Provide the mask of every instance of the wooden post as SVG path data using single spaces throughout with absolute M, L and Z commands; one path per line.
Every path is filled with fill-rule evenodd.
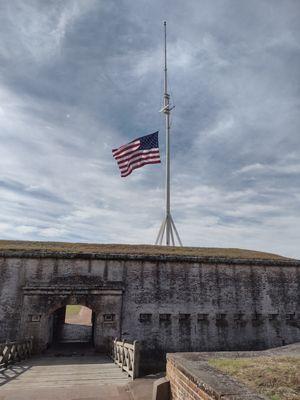
M 112 353 L 113 359 L 116 364 L 117 360 L 117 338 L 115 338 L 113 342 L 113 346 Z
M 133 349 L 133 370 L 132 379 L 134 379 L 138 378 L 139 374 L 140 356 L 140 345 L 138 341 L 134 341 L 133 344 L 134 348 Z
M 125 352 L 124 350 L 125 340 L 122 341 L 121 354 L 121 367 L 122 371 L 124 370 L 123 365 L 124 367 Z

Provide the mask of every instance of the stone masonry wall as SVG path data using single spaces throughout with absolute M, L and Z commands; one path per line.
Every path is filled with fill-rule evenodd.
M 129 263 L 126 269 L 126 289 L 124 295 L 122 333 L 125 338 L 133 339 L 131 332 L 135 333 L 134 338 L 142 342 L 142 347 L 152 354 L 179 351 L 191 351 L 260 349 L 290 343 L 300 339 L 299 302 L 299 266 L 286 266 L 249 263 L 232 263 L 214 262 L 210 263 L 198 262 L 144 262 Z
M 111 339 L 118 336 L 128 340 L 140 340 L 144 356 L 162 356 L 167 352 L 183 351 L 238 350 L 261 349 L 300 341 L 300 261 L 242 260 L 179 256 L 114 255 L 46 253 L 16 253 L 9 252 L 0 254 L 0 341 L 8 339 L 12 340 L 33 335 L 40 350 L 51 344 L 51 319 L 54 311 L 68 304 L 82 304 L 92 309 L 95 315 L 94 338 L 96 347 L 102 349 L 108 346 Z

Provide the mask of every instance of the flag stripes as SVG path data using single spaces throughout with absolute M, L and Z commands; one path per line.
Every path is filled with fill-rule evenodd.
M 158 132 L 138 138 L 127 144 L 121 146 L 121 147 L 112 150 L 113 155 L 117 162 L 121 173 L 121 177 L 125 177 L 131 174 L 133 170 L 141 167 L 147 164 L 156 164 L 161 162 L 160 158 L 158 142 Z

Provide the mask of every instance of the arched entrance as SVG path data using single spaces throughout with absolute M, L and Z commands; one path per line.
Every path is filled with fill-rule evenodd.
M 92 346 L 94 345 L 94 331 L 95 313 L 89 308 L 83 305 L 77 304 L 79 305 L 67 305 L 59 308 L 50 316 L 50 320 L 52 320 L 52 331 L 50 344 L 54 345 L 65 344 L 84 344 Z
M 102 334 L 101 327 L 98 322 L 101 314 L 95 304 L 87 301 L 82 297 L 68 296 L 50 307 L 45 317 L 46 323 L 46 332 L 47 341 L 44 348 L 49 349 L 50 353 L 54 352 L 60 355 L 66 354 L 81 353 L 81 354 L 92 351 L 97 347 L 99 349 L 99 342 L 96 332 L 98 332 L 98 337 Z
M 110 349 L 111 341 L 116 337 L 120 337 L 120 333 L 123 289 L 120 283 L 95 284 L 94 279 L 81 277 L 81 281 L 78 284 L 74 283 L 74 277 L 56 279 L 53 283 L 45 285 L 33 285 L 23 288 L 24 297 L 23 300 L 23 309 L 27 311 L 22 314 L 22 332 L 20 332 L 20 337 L 33 337 L 34 352 L 38 353 L 45 350 L 51 346 L 60 336 L 58 325 L 64 324 L 67 305 L 88 307 L 92 312 L 91 322 L 92 326 L 92 343 L 96 350 L 100 352 L 106 352 Z

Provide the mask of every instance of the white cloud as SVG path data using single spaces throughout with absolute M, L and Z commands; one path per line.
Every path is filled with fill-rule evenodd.
M 37 61 L 50 61 L 49 59 L 54 56 L 60 48 L 67 31 L 76 19 L 93 8 L 95 0 L 86 0 L 82 2 L 78 0 L 68 0 L 54 4 L 54 3 L 26 2 L 19 0 L 6 3 L 3 8 L 6 12 L 6 21 L 14 27 L 17 35 L 15 39 L 17 43 L 7 43 L 2 50 L 5 56 L 22 57 L 29 55 Z
M 271 165 L 258 163 L 254 163 L 256 164 L 247 165 L 235 172 L 238 174 L 250 173 L 267 174 L 286 174 L 291 175 L 293 174 L 300 175 L 300 165 L 299 163 L 295 164 L 296 163 L 290 164 L 284 164 L 280 163 Z
M 42 237 L 50 238 L 54 238 L 62 236 L 66 233 L 66 230 L 62 228 L 47 228 L 45 229 L 41 229 L 40 232 L 39 232 Z
M 35 231 L 37 230 L 33 227 L 31 226 L 22 225 L 15 227 L 16 232 L 20 234 L 29 234 L 37 232 Z

